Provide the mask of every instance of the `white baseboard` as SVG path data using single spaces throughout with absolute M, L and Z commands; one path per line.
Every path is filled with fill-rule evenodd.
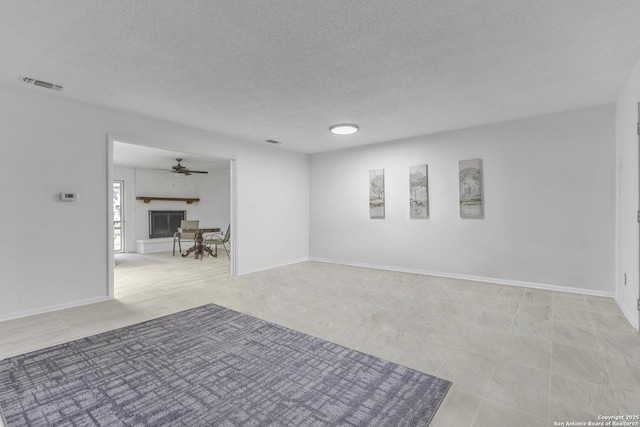
M 107 295 L 103 296 L 92 298 L 47 306 L 21 311 L 0 316 L 0 322 L 35 315 L 42 314 L 75 307 L 106 301 L 110 299 Z
M 330 259 L 317 257 L 310 257 L 309 260 L 312 261 L 360 267 L 393 271 L 416 274 L 475 281 L 539 289 L 591 295 L 596 296 L 611 297 L 615 296 L 613 292 L 601 291 L 583 288 L 578 288 L 549 284 L 502 279 L 442 272 L 383 265 Z
M 290 260 L 280 263 L 270 265 L 257 269 L 248 271 L 244 271 L 238 274 L 238 276 L 259 272 L 271 269 L 285 266 L 295 264 L 302 262 L 310 261 L 310 257 L 304 257 L 296 259 Z

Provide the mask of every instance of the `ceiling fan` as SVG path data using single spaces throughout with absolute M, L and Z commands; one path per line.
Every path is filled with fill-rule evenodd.
M 188 176 L 194 173 L 205 174 L 209 173 L 206 171 L 201 171 L 191 170 L 180 164 L 183 159 L 179 158 L 176 158 L 177 164 L 178 165 L 173 166 L 171 171 L 167 170 L 163 170 L 169 172 L 173 172 L 175 176 Z

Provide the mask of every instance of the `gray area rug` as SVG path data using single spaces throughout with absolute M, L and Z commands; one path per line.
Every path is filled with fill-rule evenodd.
M 0 408 L 8 426 L 336 426 L 428 426 L 450 386 L 450 382 L 277 325 L 215 305 L 210 304 L 153 320 L 0 361 Z

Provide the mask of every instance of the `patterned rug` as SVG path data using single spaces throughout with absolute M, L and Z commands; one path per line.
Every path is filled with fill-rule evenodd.
M 287 426 L 428 426 L 450 386 L 450 382 L 277 325 L 215 305 L 210 304 L 153 320 L 0 361 L 0 407 L 7 426 Z

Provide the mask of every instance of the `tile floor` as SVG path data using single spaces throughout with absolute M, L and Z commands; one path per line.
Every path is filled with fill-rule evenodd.
M 0 359 L 146 320 L 211 302 L 280 324 L 453 381 L 452 387 L 431 426 L 553 426 L 557 422 L 597 420 L 598 415 L 640 415 L 640 334 L 633 330 L 611 298 L 606 298 L 312 262 L 301 263 L 233 278 L 228 277 L 229 263 L 223 252 L 219 258 L 185 259 L 167 254 L 144 255 L 128 254 L 116 257 L 116 300 L 0 323 Z

